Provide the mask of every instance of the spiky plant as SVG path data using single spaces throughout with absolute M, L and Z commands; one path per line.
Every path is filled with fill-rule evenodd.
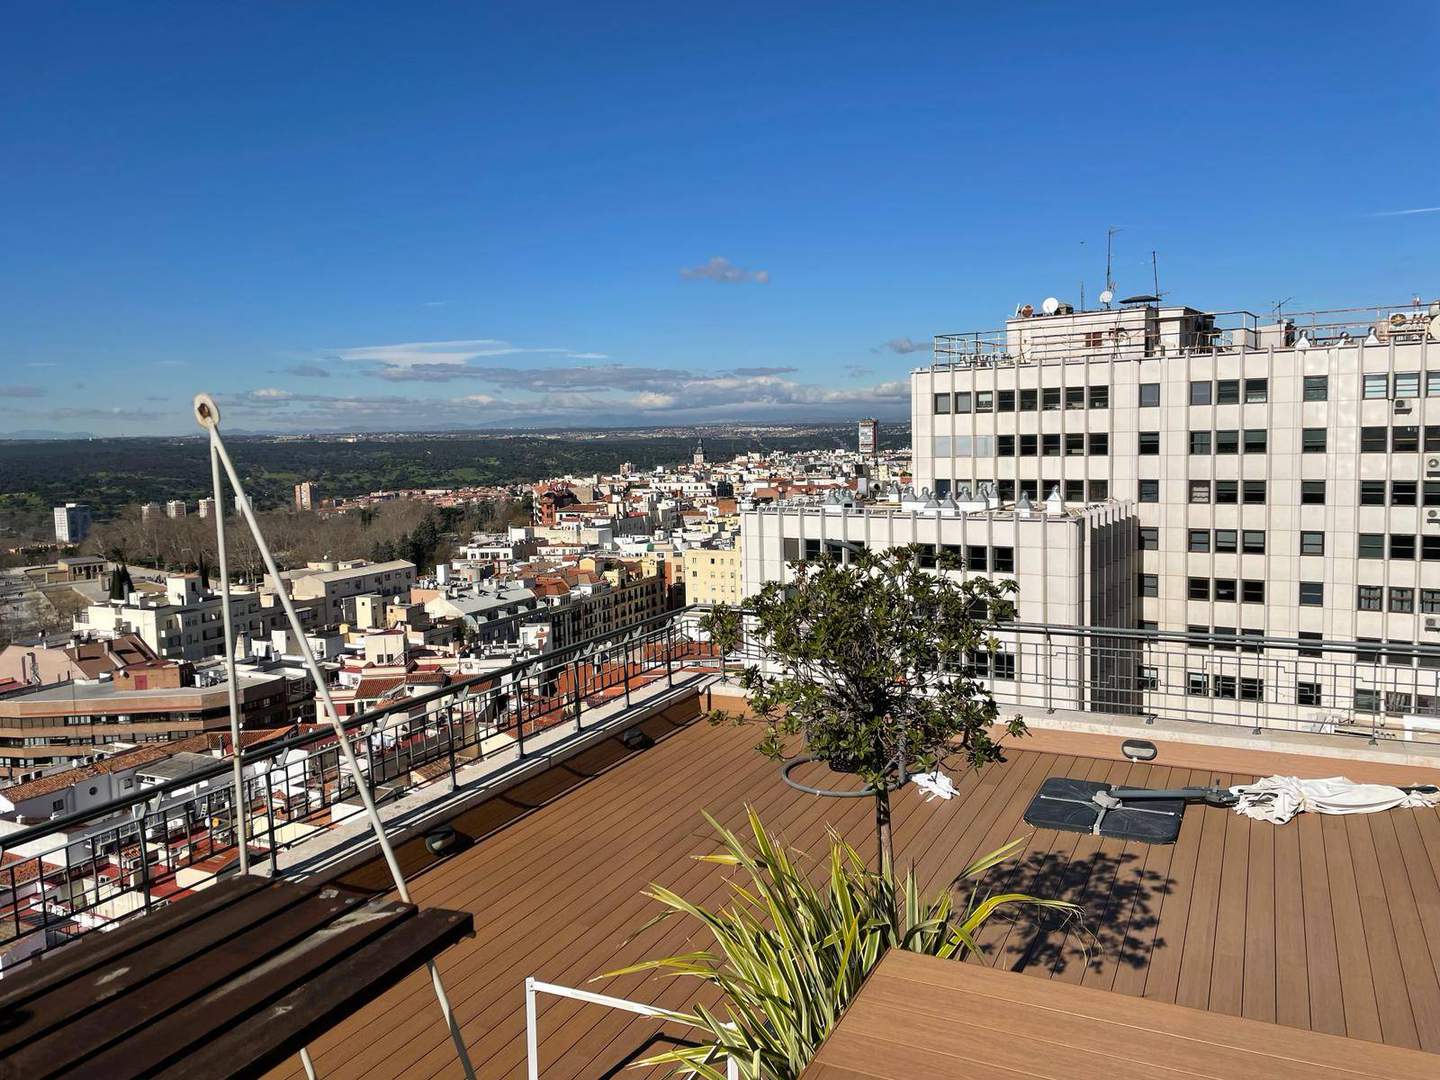
M 900 888 L 890 876 L 870 870 L 856 849 L 832 830 L 825 881 L 817 883 L 747 806 L 752 846 L 706 815 L 722 841 L 721 851 L 694 858 L 739 870 L 730 880 L 730 903 L 711 911 L 660 885 L 651 885 L 644 894 L 666 907 L 647 927 L 680 914 L 698 921 L 714 938 L 715 948 L 642 962 L 597 978 L 647 971 L 698 979 L 721 990 L 725 1001 L 718 1011 L 699 1005 L 693 1013 L 669 1012 L 669 1018 L 702 1030 L 703 1042 L 645 1059 L 635 1065 L 674 1064 L 680 1074 L 725 1080 L 724 1057 L 734 1057 L 745 1080 L 793 1080 L 805 1068 L 881 956 L 892 946 L 943 958 L 962 958 L 976 947 L 976 934 L 985 923 L 1007 908 L 1030 907 L 1058 911 L 1066 921 L 1080 918 L 1076 905 L 1016 892 L 992 894 L 973 884 L 959 907 L 950 888 L 922 899 L 911 868 Z M 1013 854 L 1025 843 L 1022 837 L 974 861 L 954 881 L 954 885 L 972 881 Z

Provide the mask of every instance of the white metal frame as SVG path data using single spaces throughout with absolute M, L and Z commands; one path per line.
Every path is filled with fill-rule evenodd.
M 623 999 L 541 981 L 528 976 L 525 981 L 526 1006 L 527 1080 L 539 1080 L 538 1024 L 537 995 L 543 993 L 616 1009 L 647 1017 L 693 1026 L 674 1012 Z M 739 1080 L 739 1066 L 733 1055 L 726 1055 L 726 1080 Z
M 297 642 L 304 662 L 314 682 L 326 718 L 331 724 L 347 768 L 355 783 L 371 827 L 391 875 L 397 895 L 402 903 L 413 903 L 402 872 L 349 737 L 339 717 L 328 686 L 316 660 L 295 607 L 219 433 L 220 411 L 212 397 L 202 393 L 194 398 L 194 412 L 198 423 L 209 434 L 223 615 L 225 626 L 232 752 L 234 763 L 235 804 L 241 873 L 248 872 L 248 855 L 245 836 L 238 691 L 235 675 L 233 629 L 230 622 L 229 569 L 224 530 L 225 518 L 220 475 L 222 466 L 234 492 L 236 507 L 250 530 Z M 435 960 L 426 961 L 435 995 L 452 1038 L 458 1060 L 467 1080 L 477 1080 L 460 1028 L 455 1018 Z M 302 1048 L 300 1055 L 307 1077 L 316 1077 L 308 1049 Z

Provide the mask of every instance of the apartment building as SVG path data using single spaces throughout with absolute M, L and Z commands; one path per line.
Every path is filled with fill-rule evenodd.
M 182 500 L 171 500 L 166 502 L 165 507 L 165 511 L 168 518 L 176 520 L 185 518 L 187 513 L 187 504 Z
M 744 597 L 742 581 L 742 548 L 738 545 L 727 548 L 698 547 L 686 549 L 683 554 L 683 566 L 686 602 L 693 604 L 724 604 L 738 605 Z
M 316 485 L 313 481 L 305 481 L 294 485 L 293 493 L 293 502 L 295 511 L 310 511 L 318 506 L 318 499 Z
M 1244 686 L 1211 674 L 1204 647 L 1185 670 L 1163 675 L 1153 693 L 1188 698 L 1243 696 L 1291 704 L 1296 721 L 1321 721 L 1326 710 L 1438 712 L 1435 678 L 1420 671 L 1406 644 L 1440 645 L 1440 304 L 1314 313 L 1264 320 L 1248 312 L 1207 312 L 1140 296 L 1106 311 L 1076 311 L 1051 299 L 1040 314 L 1021 308 L 1001 332 L 939 335 L 931 365 L 911 372 L 915 484 L 942 499 L 962 485 L 993 483 L 1002 498 L 1058 492 L 1068 501 L 1134 500 L 1140 561 L 1135 582 L 1139 627 L 1199 634 L 1374 642 L 1388 663 L 1383 679 L 1336 679 L 1306 670 L 1293 650 L 1265 679 L 1257 674 Z
M 67 503 L 62 506 L 54 507 L 53 514 L 55 537 L 58 542 L 67 544 L 78 543 L 88 536 L 92 522 L 91 512 L 87 504 Z
M 401 593 L 407 595 L 418 578 L 415 564 L 406 560 L 395 560 L 379 563 L 358 561 L 350 561 L 309 563 L 306 568 L 281 572 L 281 577 L 286 581 L 291 599 L 315 606 L 322 622 L 335 623 L 354 620 L 353 602 L 357 596 L 374 593 L 387 598 Z M 268 592 L 274 592 L 275 580 L 266 574 L 262 588 Z

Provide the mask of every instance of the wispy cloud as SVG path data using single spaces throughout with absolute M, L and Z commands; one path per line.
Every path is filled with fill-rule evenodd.
M 423 302 L 423 306 L 431 308 L 436 308 L 448 306 L 452 301 L 447 300 L 434 300 Z
M 706 280 L 724 283 L 745 283 L 768 284 L 770 280 L 769 270 L 757 269 L 749 269 L 734 265 L 726 258 L 717 256 L 698 266 L 681 268 L 679 272 L 680 277 L 685 280 Z
M 1374 212 L 1369 216 L 1376 217 L 1389 217 L 1419 215 L 1435 213 L 1440 213 L 1440 206 L 1433 206 Z
M 330 370 L 318 363 L 310 362 L 298 362 L 287 368 L 281 369 L 274 373 L 309 378 L 328 378 L 331 374 Z
M 6 385 L 0 387 L 0 400 L 11 398 L 36 398 L 44 396 L 46 392 L 45 388 L 29 385 Z
M 904 355 L 926 350 L 930 347 L 928 342 L 922 341 L 917 342 L 906 336 L 891 339 L 879 346 L 874 347 L 871 351 L 877 353 L 886 350 L 898 354 Z
M 475 360 L 525 355 L 583 360 L 599 360 L 608 359 L 605 353 L 576 351 L 567 347 L 544 347 L 522 346 L 500 339 L 462 339 L 450 341 L 416 342 L 341 348 L 330 354 L 331 359 L 373 364 L 381 377 L 389 379 L 406 379 L 411 371 L 434 371 L 462 367 Z

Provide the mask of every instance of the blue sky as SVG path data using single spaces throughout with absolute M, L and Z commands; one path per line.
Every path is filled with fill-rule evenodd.
M 1172 17 L 1163 5 L 966 5 L 286 4 L 12 5 L 0 49 L 0 429 L 133 434 L 192 431 L 187 402 L 200 389 L 218 395 L 229 427 L 262 430 L 404 429 L 903 415 L 906 372 L 926 354 L 902 351 L 938 332 L 997 325 L 1018 303 L 1100 290 L 1106 226 L 1118 224 L 1116 274 L 1121 291 L 1149 291 L 1152 248 L 1171 299 L 1211 308 L 1372 304 L 1440 294 L 1440 9 L 1433 4 L 1209 6 Z

